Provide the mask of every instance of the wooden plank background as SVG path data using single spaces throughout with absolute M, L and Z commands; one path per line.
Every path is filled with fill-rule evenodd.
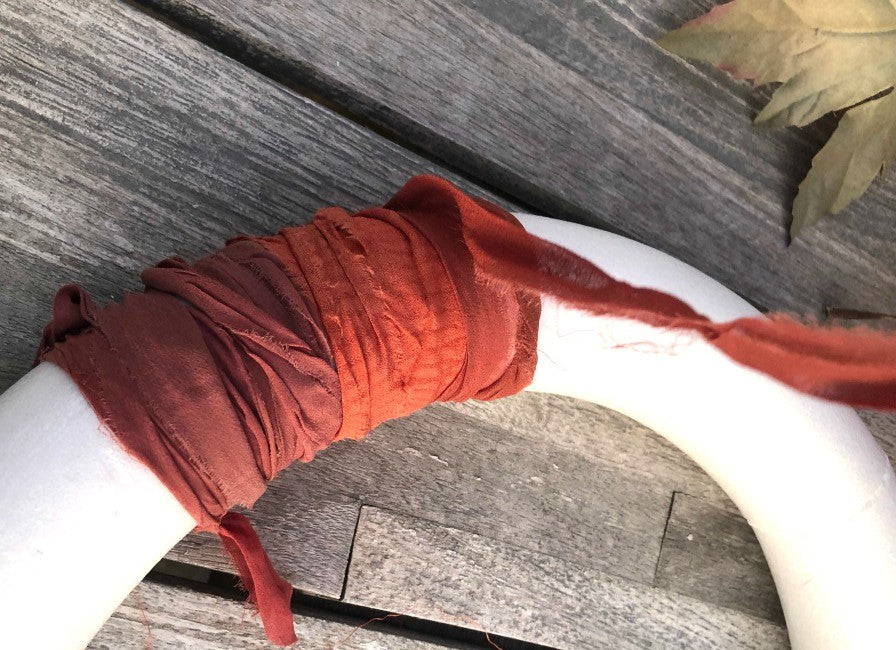
M 709 69 L 684 63 L 657 49 L 652 39 L 709 6 L 692 0 L 554 0 L 403 0 L 245 3 L 232 0 L 91 0 L 66 6 L 49 0 L 11 0 L 0 5 L 0 220 L 0 391 L 27 371 L 56 286 L 77 281 L 103 302 L 136 288 L 138 270 L 170 254 L 196 258 L 236 232 L 265 232 L 307 220 L 316 208 L 333 203 L 354 209 L 384 200 L 413 173 L 435 172 L 507 206 L 611 228 L 665 250 L 699 267 L 760 306 L 813 314 L 830 305 L 896 313 L 896 234 L 890 210 L 895 184 L 888 176 L 842 218 L 826 223 L 789 248 L 785 247 L 787 202 L 832 122 L 801 130 L 765 131 L 748 125 L 763 96 Z M 284 471 L 250 515 L 275 563 L 302 592 L 339 601 L 341 606 L 392 610 L 474 631 L 497 631 L 517 647 L 785 648 L 780 607 L 757 541 L 723 492 L 689 459 L 644 427 L 605 409 L 554 396 L 522 395 L 490 404 L 439 405 L 382 426 L 363 443 L 339 443 L 311 463 Z M 104 628 L 93 647 L 142 647 L 148 623 L 155 647 L 264 647 L 259 626 L 242 618 L 240 606 L 191 588 L 145 583 Z M 189 565 L 232 573 L 214 538 L 192 535 L 168 556 Z M 397 648 L 460 647 L 451 640 L 405 638 L 387 626 L 332 647 Z M 896 419 L 868 412 L 862 415 L 894 459 Z M 346 628 L 311 621 L 306 647 L 327 647 Z
M 150 582 L 144 582 L 135 589 L 88 646 L 88 650 L 121 650 L 125 648 L 151 648 L 155 650 L 173 650 L 187 647 L 197 650 L 219 650 L 223 648 L 263 649 L 271 647 L 258 632 L 258 627 L 245 605 L 222 597 L 181 587 Z M 375 624 L 362 627 L 339 620 L 296 615 L 295 623 L 300 639 L 298 647 L 326 650 L 439 650 L 449 647 L 466 650 L 474 646 L 455 643 L 447 646 L 437 640 L 428 640 L 411 635 L 379 631 Z
M 586 0 L 335 0 L 325 3 L 295 3 L 288 0 L 248 3 L 231 0 L 146 0 L 185 23 L 244 44 L 247 59 L 264 56 L 277 62 L 277 72 L 311 87 L 464 171 L 513 193 L 543 214 L 615 229 L 685 260 L 760 306 L 809 314 L 831 304 L 896 314 L 896 229 L 886 217 L 896 190 L 893 174 L 839 219 L 826 222 L 789 248 L 785 246 L 789 203 L 830 126 L 772 131 L 749 126 L 762 99 L 724 75 L 687 64 L 657 47 L 653 40 L 713 5 L 703 0 L 611 0 L 597 3 Z
M 713 648 L 726 647 L 751 649 L 784 647 L 786 639 L 784 630 L 771 622 L 610 575 L 545 554 L 535 553 L 486 537 L 366 507 L 362 510 L 345 597 L 371 606 L 468 625 L 480 625 L 496 632 L 562 649 L 599 648 L 632 649 L 650 647 Z M 424 572 L 432 578 L 422 581 L 417 577 Z

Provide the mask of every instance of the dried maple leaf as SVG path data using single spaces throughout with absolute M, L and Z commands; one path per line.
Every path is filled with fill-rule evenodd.
M 866 190 L 876 175 L 896 157 L 896 92 L 876 97 L 896 84 L 896 0 L 737 0 L 718 7 L 660 39 L 660 46 L 681 56 L 706 60 L 740 78 L 754 79 L 757 84 L 782 82 L 755 122 L 774 126 L 805 125 L 831 111 L 849 108 L 831 138 L 812 161 L 812 168 L 800 186 L 793 207 L 792 237 L 827 214 L 837 213 Z

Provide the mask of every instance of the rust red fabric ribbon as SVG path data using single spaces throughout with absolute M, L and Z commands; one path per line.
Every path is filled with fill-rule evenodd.
M 617 281 L 570 251 L 527 234 L 509 212 L 468 196 L 443 179 L 424 175 L 410 180 L 387 204 L 352 215 L 338 208 L 322 209 L 308 225 L 286 229 L 271 237 L 238 237 L 221 251 L 192 265 L 172 258 L 142 273 L 146 291 L 99 309 L 78 286 L 60 289 L 38 353 L 38 361 L 52 361 L 67 370 L 122 447 L 153 470 L 197 521 L 197 529 L 219 532 L 273 642 L 286 645 L 295 641 L 290 604 L 291 586 L 278 576 L 246 518 L 229 510 L 236 505 L 251 506 L 276 474 L 296 459 L 305 461 L 338 438 L 360 438 L 382 421 L 410 413 L 434 401 L 495 398 L 516 393 L 531 382 L 536 362 L 537 331 L 542 294 L 588 312 L 633 318 L 658 327 L 695 330 L 736 361 L 760 370 L 799 390 L 857 406 L 896 409 L 896 339 L 881 334 L 812 328 L 783 317 L 713 324 L 675 297 Z

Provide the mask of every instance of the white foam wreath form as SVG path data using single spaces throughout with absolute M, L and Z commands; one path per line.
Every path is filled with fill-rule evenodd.
M 663 331 L 623 319 L 587 316 L 545 299 L 539 330 L 539 358 L 531 390 L 572 396 L 615 409 L 652 428 L 687 453 L 723 487 L 756 531 L 779 590 L 793 647 L 798 650 L 887 648 L 893 644 L 890 617 L 896 610 L 896 482 L 888 459 L 853 410 L 803 396 L 756 372 L 738 365 L 694 336 Z M 126 454 L 103 427 L 70 378 L 55 366 L 42 364 L 0 397 L 0 514 L 0 612 L 4 612 L 0 647 L 32 647 L 37 637 L 45 648 L 82 648 L 141 577 L 195 524 L 174 498 L 149 470 Z M 526 230 L 573 250 L 622 280 L 674 294 L 716 321 L 757 314 L 746 302 L 705 275 L 664 254 L 630 240 L 579 225 L 528 215 L 518 215 Z
M 545 301 L 539 329 L 539 358 L 531 390 L 572 396 L 612 408 L 650 427 L 689 455 L 727 492 L 756 532 L 777 585 L 793 647 L 799 650 L 893 647 L 892 617 L 896 609 L 896 483 L 890 461 L 853 410 L 802 395 L 757 372 L 739 365 L 696 337 L 662 331 L 626 320 L 593 317 Z M 748 303 L 704 274 L 663 253 L 621 237 L 579 225 L 528 215 L 518 215 L 526 230 L 578 253 L 614 276 L 638 286 L 656 288 L 678 297 L 715 321 L 758 314 Z

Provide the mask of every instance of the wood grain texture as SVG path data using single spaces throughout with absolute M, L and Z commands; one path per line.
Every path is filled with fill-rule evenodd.
M 302 490 L 285 490 L 291 479 L 286 476 L 281 480 L 273 483 L 250 511 L 243 510 L 259 533 L 262 544 L 280 574 L 298 589 L 310 593 L 337 599 L 341 597 L 360 506 L 360 502 L 347 497 L 324 493 L 312 483 L 304 482 Z M 169 559 L 229 573 L 237 573 L 216 534 L 189 534 L 165 556 Z
M 21 1 L 0 5 L 0 145 L 5 153 L 0 164 L 0 391 L 28 369 L 57 287 L 78 281 L 103 303 L 138 287 L 138 270 L 174 253 L 192 258 L 215 249 L 235 232 L 266 232 L 307 220 L 316 208 L 333 203 L 356 209 L 386 198 L 412 174 L 429 171 L 448 176 L 471 191 L 488 194 L 311 101 L 277 85 L 140 12 L 116 2 L 38 3 Z M 358 506 L 355 500 L 340 495 L 322 496 L 312 483 L 283 497 L 278 487 L 290 479 L 288 474 L 272 487 L 253 516 L 275 562 L 299 588 L 326 596 L 340 596 Z M 213 537 L 190 536 L 169 557 L 211 568 L 230 570 Z
M 781 164 L 817 146 L 817 132 L 761 132 L 746 126 L 748 91 L 712 72 L 685 66 L 657 50 L 649 39 L 693 10 L 687 0 L 669 0 L 676 8 L 561 2 L 448 4 L 437 2 L 332 3 L 291 9 L 280 1 L 246 4 L 199 0 L 193 5 L 338 89 L 348 107 L 402 132 L 409 141 L 552 214 L 615 227 L 695 263 L 753 300 L 775 307 L 809 312 L 829 303 L 879 311 L 895 309 L 893 233 L 883 215 L 892 182 L 877 186 L 858 208 L 807 241 L 784 251 L 782 197 L 793 188 L 794 170 Z M 216 248 L 233 232 L 266 232 L 305 220 L 321 205 L 339 204 L 351 209 L 384 199 L 412 174 L 429 170 L 450 177 L 470 191 L 487 194 L 452 173 L 238 64 L 125 4 L 100 0 L 73 4 L 16 0 L 0 4 L 0 145 L 8 155 L 0 157 L 0 390 L 25 373 L 57 286 L 77 280 L 103 302 L 137 287 L 137 270 L 173 253 L 193 258 Z M 308 466 L 293 467 L 276 480 L 254 516 L 274 561 L 302 590 L 338 596 L 359 503 L 413 516 L 434 539 L 467 532 L 440 560 L 448 567 L 455 547 L 475 556 L 459 593 L 448 579 L 429 586 L 459 606 L 478 588 L 527 612 L 497 621 L 506 632 L 609 645 L 667 640 L 669 647 L 721 647 L 740 633 L 755 647 L 782 646 L 782 630 L 747 616 L 634 583 L 652 581 L 673 491 L 686 491 L 721 509 L 731 508 L 725 496 L 692 462 L 651 433 L 607 410 L 553 398 L 526 396 L 498 405 L 436 406 L 405 420 L 386 424 L 366 442 L 339 444 Z M 499 572 L 519 561 L 543 567 L 544 583 L 489 593 L 493 573 L 476 570 L 476 561 Z M 171 558 L 226 571 L 213 540 L 190 538 Z M 609 611 L 609 628 L 588 623 L 578 638 L 583 618 L 562 613 L 531 623 L 559 597 L 575 612 Z M 746 547 L 751 535 L 722 518 L 707 535 L 731 534 L 730 547 Z M 868 419 L 893 458 L 896 435 L 892 420 L 875 416 Z M 420 574 L 426 555 L 389 560 L 396 574 Z M 684 588 L 669 559 L 669 588 Z M 623 607 L 644 608 L 643 618 L 627 619 Z M 630 70 L 617 58 L 624 50 L 634 52 Z M 699 596 L 717 603 L 725 586 Z M 706 635 L 718 625 L 728 636 L 712 641 Z M 439 600 L 421 616 L 439 618 Z
M 656 585 L 695 598 L 765 618 L 784 625 L 784 618 L 774 583 L 758 541 L 748 523 L 741 517 L 685 494 L 676 492 L 666 529 L 657 570 Z
M 70 281 L 82 284 L 102 303 L 137 288 L 139 270 L 173 254 L 194 258 L 218 248 L 237 232 L 264 233 L 307 221 L 316 209 L 330 204 L 355 209 L 384 201 L 413 174 L 427 172 L 443 174 L 474 193 L 488 194 L 445 170 L 248 69 L 123 3 L 99 0 L 71 4 L 18 0 L 0 5 L 0 213 L 0 391 L 28 370 L 57 287 Z
M 693 599 L 604 574 L 598 571 L 470 533 L 368 507 L 363 509 L 348 577 L 346 598 L 354 602 L 410 614 L 421 614 L 458 625 L 489 630 L 557 648 L 729 648 L 787 648 L 786 635 L 782 627 L 738 611 L 712 606 Z
M 116 650 L 146 648 L 154 650 L 172 650 L 186 648 L 201 650 L 267 649 L 276 647 L 266 641 L 257 620 L 244 604 L 217 596 L 193 591 L 185 588 L 143 581 L 130 595 L 107 622 L 88 646 L 88 650 Z M 300 647 L 309 650 L 434 650 L 448 648 L 468 648 L 457 644 L 442 644 L 380 631 L 373 625 L 360 629 L 354 624 L 296 615 L 295 621 Z
M 341 441 L 321 453 L 313 463 L 291 467 L 271 484 L 280 492 L 279 507 L 289 513 L 294 496 L 328 490 L 371 505 L 471 531 L 524 548 L 647 583 L 652 582 L 672 493 L 618 467 L 554 445 L 550 441 L 525 438 L 510 430 L 434 405 L 406 418 L 384 423 L 361 442 Z M 300 553 L 300 538 L 292 543 Z
M 16 2 L 2 7 L 3 55 L 0 134 L 12 155 L 1 161 L 2 254 L 8 254 L 0 296 L 5 315 L 2 377 L 7 384 L 26 369 L 56 286 L 78 280 L 103 301 L 135 287 L 136 270 L 172 252 L 192 257 L 212 249 L 228 235 L 238 231 L 268 231 L 303 220 L 320 204 L 335 203 L 357 207 L 389 192 L 414 171 L 438 169 L 381 138 L 276 85 L 125 5 L 100 1 L 70 6 Z M 289 518 L 308 493 L 318 497 L 324 485 L 343 506 L 360 500 L 450 524 L 465 523 L 476 531 L 634 578 L 650 581 L 672 492 L 647 486 L 618 467 L 533 442 L 438 408 L 401 423 L 388 424 L 367 446 L 340 447 L 311 466 L 294 468 L 272 486 L 271 511 Z M 332 555 L 333 565 L 312 562 L 310 572 L 300 573 L 309 533 L 300 522 L 292 528 L 263 515 L 258 520 L 275 563 L 291 573 L 298 587 L 333 594 L 339 558 L 345 558 L 346 518 L 320 551 Z M 171 557 L 215 568 L 227 568 L 213 548 L 194 539 Z
M 653 39 L 708 8 L 704 0 L 619 0 L 597 3 L 586 0 L 378 0 L 371 2 L 296 3 L 284 0 L 248 4 L 238 0 L 142 0 L 258 60 L 276 60 L 278 70 L 467 172 L 509 191 L 547 215 L 612 227 L 687 261 L 761 306 L 813 315 L 828 305 L 892 312 L 896 305 L 896 233 L 890 208 L 896 195 L 896 178 L 892 174 L 839 219 L 826 222 L 789 248 L 785 246 L 790 200 L 831 124 L 807 131 L 757 129 L 748 123 L 761 99 L 749 95 L 747 85 L 681 61 L 657 47 Z
M 896 413 L 889 413 L 864 410 L 858 412 L 865 424 L 877 440 L 889 457 L 892 463 L 896 466 Z
M 736 512 L 736 507 L 720 487 L 693 461 L 676 447 L 648 428 L 617 412 L 585 401 L 557 395 L 534 393 L 523 393 L 493 402 L 471 401 L 444 406 L 449 409 L 506 429 L 526 440 L 540 440 L 547 434 L 555 446 L 618 468 L 633 476 L 639 476 L 646 485 L 656 486 L 669 494 L 678 491 L 685 491 L 717 506 Z

